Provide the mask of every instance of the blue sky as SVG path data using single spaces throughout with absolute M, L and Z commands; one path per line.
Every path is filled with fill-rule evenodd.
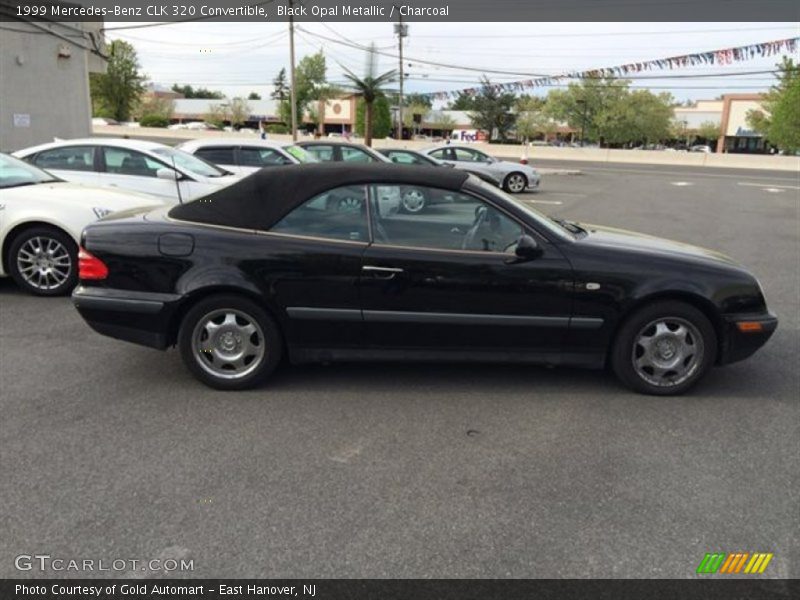
M 552 74 L 596 68 L 800 36 L 800 23 L 532 23 L 410 23 L 410 35 L 405 39 L 406 91 L 434 92 L 474 87 L 482 73 L 458 68 Z M 288 25 L 284 23 L 184 23 L 132 29 L 113 30 L 131 23 L 106 23 L 108 37 L 125 39 L 136 46 L 143 70 L 153 82 L 169 85 L 175 82 L 218 89 L 232 97 L 255 91 L 266 97 L 275 74 L 289 63 Z M 397 41 L 390 23 L 313 23 L 300 23 L 296 36 L 297 58 L 323 49 L 328 59 L 328 77 L 331 82 L 344 83 L 342 65 L 360 74 L 366 66 L 366 51 L 346 46 L 346 41 L 362 47 L 372 43 L 383 53 L 397 55 Z M 680 69 L 665 74 L 733 74 L 729 77 L 678 79 L 649 79 L 636 81 L 633 86 L 671 92 L 677 100 L 713 98 L 725 92 L 754 92 L 767 89 L 773 80 L 769 74 L 743 75 L 739 73 L 772 69 L 780 57 L 759 58 L 729 65 Z M 380 55 L 377 68 L 381 71 L 397 67 L 397 58 Z M 490 78 L 497 83 L 525 79 L 530 77 L 491 73 Z M 449 67 L 429 65 L 417 60 L 441 63 Z

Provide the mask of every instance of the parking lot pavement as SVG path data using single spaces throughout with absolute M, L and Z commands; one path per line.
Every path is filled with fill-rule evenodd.
M 646 173 L 592 172 L 580 177 L 545 178 L 541 192 L 524 196 L 535 207 L 561 217 L 639 230 L 721 250 L 750 267 L 758 276 L 781 323 L 771 342 L 750 360 L 713 371 L 689 396 L 662 399 L 631 394 L 603 372 L 511 366 L 409 365 L 340 365 L 285 368 L 262 390 L 226 394 L 207 389 L 187 375 L 176 352 L 161 353 L 101 337 L 88 329 L 65 298 L 41 299 L 21 295 L 8 280 L 0 282 L 0 469 L 4 475 L 0 495 L 0 577 L 30 576 L 13 569 L 15 555 L 41 553 L 68 558 L 142 559 L 172 555 L 194 559 L 194 577 L 692 577 L 705 551 L 774 552 L 766 577 L 797 577 L 799 416 L 798 193 L 791 182 L 763 179 L 764 187 L 739 185 L 752 179 L 657 171 Z

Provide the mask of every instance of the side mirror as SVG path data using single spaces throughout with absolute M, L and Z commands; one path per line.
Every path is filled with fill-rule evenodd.
M 517 242 L 514 253 L 515 257 L 510 259 L 506 262 L 513 263 L 518 263 L 533 260 L 538 258 L 543 255 L 543 250 L 534 238 L 524 233 Z
M 170 168 L 164 167 L 156 170 L 156 178 L 174 181 L 178 181 L 182 178 L 181 174 Z
M 399 162 L 399 160 L 397 156 L 392 156 L 391 159 L 392 162 L 397 163 Z

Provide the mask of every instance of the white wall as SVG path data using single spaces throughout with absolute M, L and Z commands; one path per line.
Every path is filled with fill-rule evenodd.
M 86 51 L 65 40 L 46 33 L 25 22 L 12 21 L 5 24 L 10 28 L 27 31 L 24 33 L 3 30 L 0 34 L 0 150 L 11 151 L 49 141 L 56 137 L 65 138 L 84 137 L 91 134 L 91 104 L 89 95 Z M 27 127 L 14 125 L 14 114 L 19 115 L 18 124 L 28 115 L 31 124 Z M 76 32 L 54 24 L 54 31 L 74 36 Z M 69 50 L 70 57 L 59 57 L 60 48 Z M 88 44 L 86 40 L 75 40 L 82 44 Z M 72 27 L 81 27 L 76 22 Z

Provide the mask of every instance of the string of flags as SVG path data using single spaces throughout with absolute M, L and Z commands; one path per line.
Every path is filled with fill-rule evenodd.
M 757 57 L 767 57 L 787 53 L 796 53 L 800 37 L 784 39 L 729 48 L 632 63 L 612 67 L 580 71 L 575 71 L 564 74 L 511 82 L 492 84 L 491 87 L 497 92 L 516 92 L 538 87 L 555 85 L 567 80 L 612 77 L 623 77 L 648 71 L 669 70 L 701 65 L 725 65 L 750 60 Z M 421 94 L 439 100 L 444 100 L 464 94 L 471 96 L 478 94 L 483 86 L 470 88 Z

